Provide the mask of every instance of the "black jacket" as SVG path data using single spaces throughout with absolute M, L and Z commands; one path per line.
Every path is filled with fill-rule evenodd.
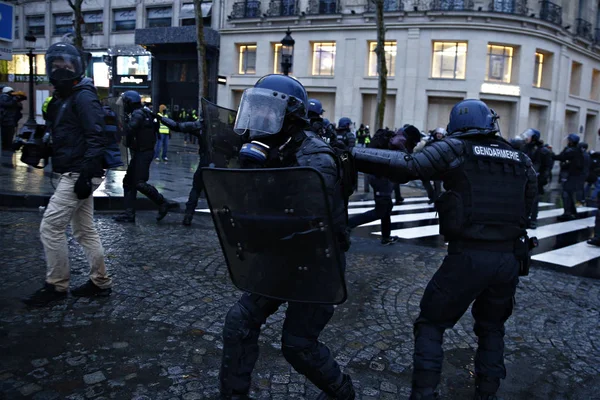
M 582 149 L 576 146 L 568 146 L 558 155 L 553 155 L 554 160 L 557 160 L 561 162 L 560 177 L 560 182 L 564 184 L 563 188 L 566 190 L 576 190 L 580 184 L 584 183 L 587 176 L 584 175 L 584 158 Z
M 542 141 L 531 142 L 524 145 L 522 150 L 531 160 L 534 168 L 538 174 L 538 185 L 543 186 L 550 182 L 550 176 L 553 164 L 552 152 L 546 147 Z
M 105 150 L 111 140 L 104 130 L 104 113 L 91 79 L 85 78 L 75 86 L 69 97 L 63 98 L 55 91 L 53 98 L 48 107 L 48 124 L 52 131 L 52 163 L 54 172 L 60 173 L 75 172 L 85 173 L 90 176 L 103 176 L 102 162 Z M 59 121 L 56 120 L 63 105 L 65 109 Z
M 6 93 L 0 95 L 0 125 L 5 126 L 16 126 L 21 116 L 21 108 L 19 103 L 14 96 Z
M 127 147 L 134 151 L 153 151 L 157 140 L 158 122 L 152 113 L 142 108 L 140 108 L 133 111 L 125 126 Z

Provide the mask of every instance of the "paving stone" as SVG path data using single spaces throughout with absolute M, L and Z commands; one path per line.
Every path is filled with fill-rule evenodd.
M 83 379 L 86 384 L 91 385 L 104 381 L 106 378 L 101 370 L 93 373 L 84 375 Z

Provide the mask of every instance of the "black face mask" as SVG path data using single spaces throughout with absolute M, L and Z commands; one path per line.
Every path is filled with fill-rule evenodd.
M 75 73 L 67 69 L 61 68 L 53 71 L 50 76 L 50 82 L 59 93 L 64 95 L 70 93 L 73 87 L 76 83 Z

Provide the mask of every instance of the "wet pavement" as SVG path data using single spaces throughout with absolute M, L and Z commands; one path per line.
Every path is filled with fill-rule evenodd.
M 51 173 L 51 164 L 43 169 L 37 169 L 20 162 L 21 152 L 16 153 L 8 152 L 0 152 L 0 206 L 11 207 L 36 207 L 46 205 L 53 191 L 59 175 Z M 154 160 L 151 166 L 149 183 L 153 185 L 171 202 L 182 204 L 186 202 L 193 183 L 193 175 L 198 165 L 198 146 L 194 144 L 189 144 L 184 141 L 184 135 L 179 133 L 173 133 L 169 144 L 168 157 L 168 162 Z M 109 170 L 102 185 L 94 193 L 96 209 L 109 210 L 122 209 L 122 198 L 123 194 L 122 181 L 125 174 L 125 166 L 115 170 Z M 423 190 L 416 188 L 412 185 L 403 185 L 403 196 L 423 195 Z M 357 200 L 365 198 L 372 198 L 372 194 L 368 195 L 363 192 L 363 181 L 362 174 L 359 180 L 359 187 L 352 199 Z M 138 198 L 138 209 L 155 209 L 154 205 L 139 193 Z M 123 151 L 123 162 L 127 161 L 126 155 Z
M 0 399 L 217 399 L 217 375 L 222 345 L 221 332 L 225 313 L 240 295 L 230 282 L 209 215 L 198 215 L 189 229 L 180 225 L 181 215 L 170 214 L 158 225 L 152 212 L 139 212 L 136 224 L 121 225 L 113 222 L 108 214 L 98 213 L 95 218 L 106 252 L 106 262 L 115 283 L 112 297 L 100 300 L 69 298 L 46 309 L 28 309 L 18 300 L 40 287 L 46 270 L 38 230 L 41 217 L 38 212 L 0 211 L 0 241 L 3 255 L 0 265 L 3 275 L 0 290 Z M 424 287 L 445 255 L 442 249 L 401 243 L 383 248 L 376 239 L 355 236 L 347 261 L 348 301 L 336 308 L 336 313 L 321 337 L 331 348 L 341 366 L 353 376 L 359 399 L 408 399 L 412 356 L 412 325 Z M 517 292 L 515 310 L 506 327 L 507 377 L 499 393 L 502 399 L 600 399 L 600 287 L 597 280 L 537 268 L 527 277 L 522 278 Z M 279 347 L 284 307 L 267 322 L 260 339 L 261 353 L 253 377 L 252 395 L 259 399 L 314 399 L 318 391 L 284 361 Z M 445 335 L 445 361 L 441 388 L 442 399 L 470 399 L 473 388 L 473 358 L 476 343 L 469 312 Z M 86 282 L 87 264 L 82 251 L 69 233 L 69 247 L 71 252 L 72 286 Z

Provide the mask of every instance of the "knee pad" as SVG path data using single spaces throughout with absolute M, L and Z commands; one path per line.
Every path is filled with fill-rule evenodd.
M 223 338 L 224 342 L 236 342 L 241 340 L 248 336 L 250 332 L 249 324 L 250 320 L 250 316 L 247 310 L 238 302 L 231 307 L 226 316 L 223 331 Z

